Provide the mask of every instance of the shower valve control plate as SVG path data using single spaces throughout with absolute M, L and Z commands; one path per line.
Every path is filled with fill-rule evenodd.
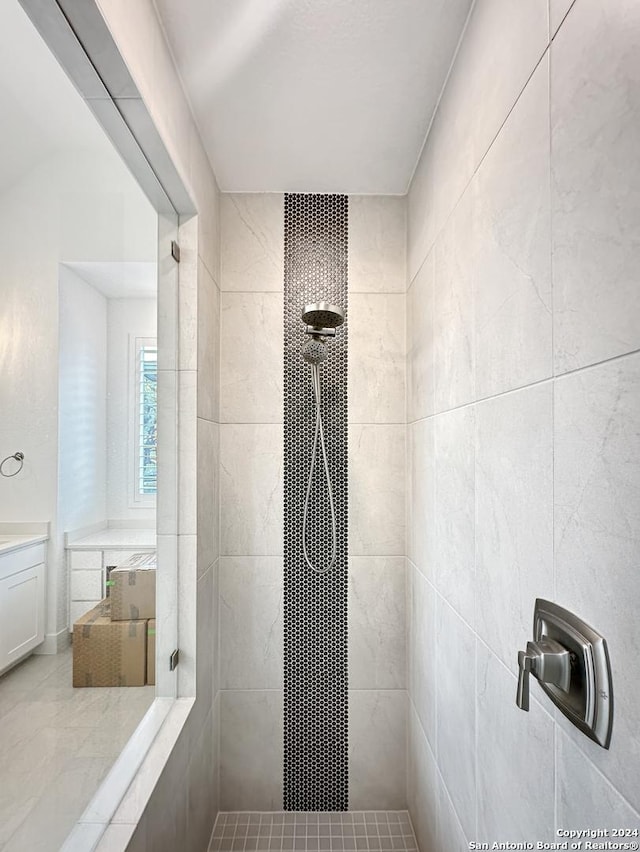
M 610 664 L 606 642 L 603 637 L 571 612 L 547 600 L 536 599 L 533 629 L 534 641 L 528 643 L 526 652 L 520 652 L 518 657 L 520 673 L 517 702 L 521 709 L 528 709 L 528 686 L 529 672 L 537 677 L 544 692 L 565 716 L 585 734 L 604 748 L 610 747 L 613 718 L 613 700 Z

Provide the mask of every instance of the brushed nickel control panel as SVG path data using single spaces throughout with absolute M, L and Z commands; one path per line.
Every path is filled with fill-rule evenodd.
M 537 678 L 543 690 L 566 717 L 589 737 L 607 750 L 610 744 L 613 720 L 613 698 L 609 658 L 606 642 L 602 636 L 571 612 L 547 600 L 537 599 L 535 605 L 533 630 L 534 640 L 527 643 L 527 649 L 518 653 L 519 676 L 516 703 L 523 710 L 529 710 L 529 675 Z

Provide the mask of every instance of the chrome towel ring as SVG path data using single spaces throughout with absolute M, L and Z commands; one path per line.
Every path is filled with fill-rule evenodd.
M 0 464 L 0 475 L 9 478 L 15 476 L 22 470 L 24 463 L 24 453 L 19 451 L 15 453 L 4 458 Z M 4 471 L 4 467 L 7 462 L 12 459 L 19 463 L 18 469 L 11 473 L 7 473 Z

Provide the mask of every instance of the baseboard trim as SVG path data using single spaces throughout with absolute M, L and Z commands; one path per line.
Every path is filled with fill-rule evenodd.
M 65 650 L 70 645 L 70 636 L 69 629 L 66 627 L 56 633 L 46 634 L 43 643 L 34 650 L 34 654 L 39 655 L 55 655 Z

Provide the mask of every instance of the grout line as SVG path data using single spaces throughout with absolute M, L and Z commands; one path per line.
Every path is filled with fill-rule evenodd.
M 615 362 L 636 356 L 640 354 L 640 347 L 605 359 L 592 364 L 586 365 L 521 386 L 504 391 L 500 393 L 470 401 L 451 408 L 442 410 L 415 420 L 406 425 L 409 426 L 436 418 L 450 413 L 468 408 L 513 394 L 521 393 L 531 388 L 564 380 L 566 378 L 581 373 L 585 373 Z

